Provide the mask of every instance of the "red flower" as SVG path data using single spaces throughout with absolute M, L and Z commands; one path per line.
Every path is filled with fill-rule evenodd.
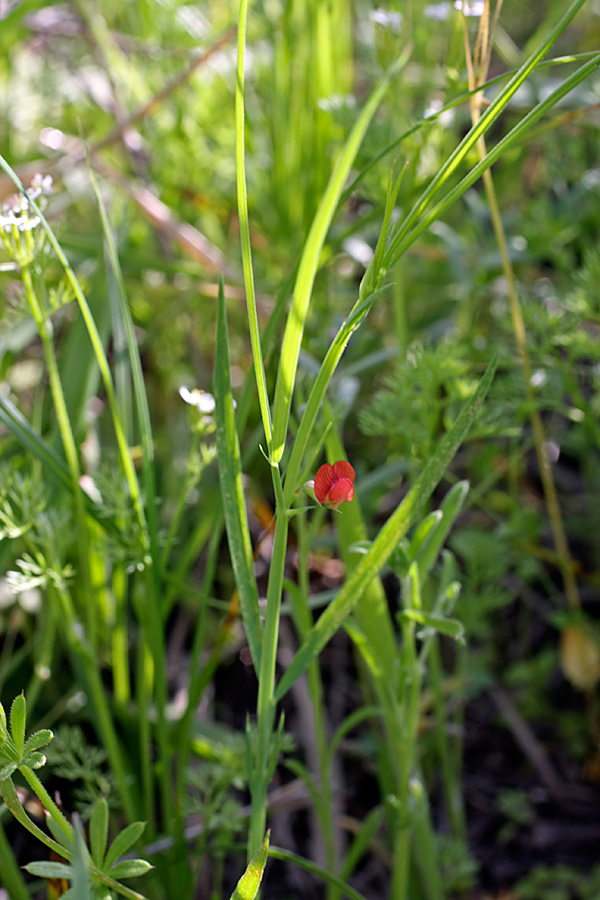
M 314 481 L 314 494 L 319 503 L 333 509 L 337 509 L 343 502 L 352 502 L 354 495 L 355 470 L 347 461 L 337 461 L 334 465 L 324 464 L 318 469 Z

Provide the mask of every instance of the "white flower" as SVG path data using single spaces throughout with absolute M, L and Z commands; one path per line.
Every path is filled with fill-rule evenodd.
M 214 398 L 211 394 L 200 389 L 193 389 L 190 391 L 186 386 L 182 385 L 179 389 L 179 393 L 184 402 L 195 407 L 201 414 L 211 415 L 215 409 L 215 402 Z

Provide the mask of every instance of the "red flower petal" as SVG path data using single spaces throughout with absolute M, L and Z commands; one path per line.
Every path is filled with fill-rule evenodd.
M 332 505 L 334 509 L 343 502 L 351 502 L 354 496 L 354 488 L 352 482 L 349 478 L 340 478 L 330 489 L 327 498 L 328 503 Z
M 343 479 L 348 479 L 353 485 L 355 478 L 355 471 L 351 465 L 346 460 L 342 460 L 336 462 L 333 466 L 334 480 Z
M 323 503 L 326 499 L 329 491 L 334 482 L 334 469 L 330 464 L 326 463 L 320 467 L 315 476 L 314 483 L 314 491 L 316 499 L 319 503 Z

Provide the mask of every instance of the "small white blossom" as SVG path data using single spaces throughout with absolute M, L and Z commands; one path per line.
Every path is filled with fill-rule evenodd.
M 182 385 L 179 389 L 179 393 L 184 402 L 196 408 L 201 413 L 208 415 L 214 413 L 215 407 L 215 401 L 213 395 L 200 389 L 194 389 L 190 391 L 186 386 Z

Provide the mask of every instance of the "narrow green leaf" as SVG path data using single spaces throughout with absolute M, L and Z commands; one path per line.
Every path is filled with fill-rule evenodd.
M 72 883 L 71 888 L 78 900 L 92 900 L 92 892 L 90 874 L 90 864 L 89 853 L 85 841 L 83 827 L 80 818 L 76 815 L 74 818 L 74 833 L 73 850 L 71 860 L 72 875 L 71 878 Z
M 31 900 L 31 896 L 25 882 L 21 869 L 18 864 L 7 838 L 1 820 L 0 823 L 0 868 L 2 884 L 6 892 L 6 896 L 12 900 Z
M 45 746 L 52 740 L 54 736 L 51 730 L 47 729 L 42 729 L 30 735 L 25 744 L 23 751 L 24 755 L 36 751 Z
M 286 471 L 284 495 L 286 505 L 290 505 L 297 487 L 297 483 L 305 452 L 313 432 L 313 427 L 331 379 L 352 335 L 360 326 L 368 314 L 381 291 L 377 291 L 363 300 L 358 300 L 347 319 L 343 323 L 328 350 L 311 390 L 291 451 Z
M 23 866 L 27 872 L 37 877 L 48 878 L 60 878 L 71 879 L 73 872 L 72 866 L 63 863 L 48 861 L 42 861 L 38 862 L 33 862 Z
M 140 877 L 154 868 L 147 860 L 139 859 L 134 859 L 117 863 L 110 868 L 109 872 L 110 876 L 116 879 Z
M 68 471 L 64 461 L 49 444 L 44 441 L 33 429 L 27 420 L 7 397 L 0 396 L 0 419 L 24 448 L 28 449 L 34 456 L 41 461 L 48 473 L 61 487 L 71 491 L 72 487 Z
M 428 628 L 431 628 L 440 633 L 451 637 L 459 643 L 464 644 L 464 628 L 461 622 L 455 619 L 449 618 L 433 613 L 426 613 L 421 610 L 407 609 L 398 613 L 397 620 L 413 621 Z
M 443 500 L 440 511 L 440 518 L 430 540 L 419 554 L 418 559 L 420 577 L 422 581 L 436 559 L 456 518 L 461 510 L 469 490 L 469 481 L 462 481 L 454 485 Z
M 26 700 L 23 692 L 14 699 L 11 708 L 10 722 L 12 738 L 19 756 L 22 756 L 24 747 L 26 723 Z
M 90 821 L 89 831 L 90 837 L 90 847 L 93 861 L 96 866 L 103 868 L 104 857 L 107 843 L 109 814 L 108 805 L 104 797 L 101 797 L 95 804 Z
M 28 754 L 24 754 L 22 758 L 21 767 L 26 766 L 32 769 L 38 769 L 43 767 L 46 763 L 46 755 L 36 751 Z
M 72 841 L 70 837 L 65 834 L 58 822 L 54 819 L 50 813 L 46 812 L 46 816 L 45 819 L 47 828 L 57 842 L 70 852 L 72 848 Z
M 267 860 L 270 835 L 270 831 L 267 831 L 263 842 L 259 850 L 248 865 L 244 874 L 238 883 L 235 890 L 231 896 L 230 900 L 253 900 L 257 896 Z
M 17 762 L 11 762 L 0 768 L 0 781 L 6 780 L 17 770 L 18 766 Z
M 280 462 L 285 444 L 293 389 L 302 339 L 314 281 L 326 236 L 346 180 L 372 117 L 376 110 L 392 77 L 396 75 L 408 60 L 408 53 L 399 59 L 386 74 L 367 102 L 349 136 L 330 179 L 314 219 L 302 253 L 282 345 L 274 399 L 272 452 L 271 461 L 276 464 Z
M 253 273 L 245 167 L 245 115 L 244 92 L 246 29 L 248 6 L 248 0 L 242 0 L 239 7 L 237 58 L 237 72 L 235 102 L 236 179 L 237 183 L 237 197 L 243 272 L 247 306 L 249 328 L 254 366 L 256 388 L 268 453 L 271 454 L 272 430 L 271 413 L 267 388 L 261 341 Z
M 518 142 L 535 123 L 580 83 L 590 76 L 600 65 L 600 54 L 575 72 L 542 101 L 538 104 L 474 166 L 468 174 L 437 203 L 418 223 L 403 240 L 394 244 L 396 248 L 392 259 L 389 253 L 386 257 L 386 262 L 389 267 L 393 266 L 406 250 L 435 221 L 442 216 L 451 205 L 464 194 L 499 157 Z
M 115 864 L 118 859 L 126 853 L 140 838 L 145 828 L 145 822 L 138 821 L 131 824 L 121 831 L 114 839 L 106 855 L 103 866 L 104 869 L 108 869 Z
M 385 255 L 385 267 L 389 269 L 405 250 L 407 245 L 405 238 L 410 231 L 411 244 L 418 233 L 428 226 L 413 228 L 439 190 L 455 172 L 482 135 L 486 133 L 505 108 L 510 100 L 539 64 L 544 56 L 585 2 L 585 0 L 575 0 L 548 36 L 534 51 L 509 82 L 499 93 L 442 166 L 404 220 L 400 223 Z M 424 220 L 429 224 L 435 219 L 430 213 Z
M 242 481 L 240 450 L 236 428 L 230 377 L 229 349 L 224 292 L 221 279 L 219 291 L 217 330 L 214 371 L 214 385 L 217 453 L 219 477 L 227 535 L 236 584 L 239 593 L 241 614 L 246 632 L 255 670 L 258 674 L 260 667 L 261 629 L 257 586 L 253 570 L 253 561 Z
M 445 471 L 465 437 L 476 414 L 481 406 L 493 379 L 497 361 L 496 355 L 483 376 L 472 398 L 467 402 L 450 430 L 442 440 L 435 454 L 429 461 L 416 483 L 374 540 L 370 550 L 360 561 L 333 602 L 323 613 L 308 637 L 299 650 L 281 680 L 276 692 L 276 700 L 281 699 L 340 627 L 368 585 L 381 569 L 400 540 L 405 534 L 421 508 L 443 476 Z
M 442 518 L 442 512 L 438 509 L 429 514 L 420 522 L 415 531 L 408 550 L 409 557 L 411 561 L 417 559 L 420 554 L 425 550 L 433 536 L 436 527 Z
M 325 883 L 333 886 L 339 890 L 342 896 L 346 896 L 350 900 L 367 900 L 364 896 L 346 883 L 339 877 L 330 873 L 308 860 L 296 854 L 279 847 L 271 847 L 269 851 L 269 856 L 273 858 L 292 863 L 308 872 L 321 878 Z

